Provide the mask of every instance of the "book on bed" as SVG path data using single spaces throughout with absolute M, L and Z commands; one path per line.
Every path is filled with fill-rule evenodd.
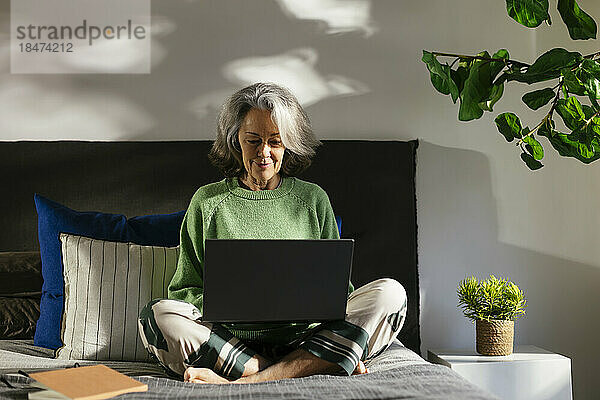
M 86 400 L 107 399 L 122 394 L 133 392 L 144 392 L 148 390 L 147 385 L 139 382 L 104 365 L 99 365 L 64 369 L 28 374 L 36 381 L 32 386 L 39 387 L 45 390 L 29 393 L 29 399 L 75 399 Z

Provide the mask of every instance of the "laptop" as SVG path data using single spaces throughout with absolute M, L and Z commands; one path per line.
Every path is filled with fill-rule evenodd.
M 344 319 L 352 261 L 354 239 L 288 240 L 225 239 L 205 239 L 203 320 L 209 322 L 317 322 Z

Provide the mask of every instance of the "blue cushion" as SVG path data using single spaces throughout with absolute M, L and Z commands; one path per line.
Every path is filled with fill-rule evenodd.
M 61 247 L 59 237 L 60 232 L 75 234 L 99 239 L 112 241 L 131 242 L 142 245 L 152 245 L 170 247 L 178 245 L 181 225 L 185 211 L 170 214 L 141 216 L 128 219 L 124 215 L 95 212 L 77 212 L 35 193 L 34 198 L 38 216 L 38 234 L 42 264 L 43 285 L 40 307 L 40 316 L 38 320 L 33 344 L 52 349 L 62 346 L 60 338 L 61 321 L 63 309 L 63 291 L 64 287 L 61 254 Z

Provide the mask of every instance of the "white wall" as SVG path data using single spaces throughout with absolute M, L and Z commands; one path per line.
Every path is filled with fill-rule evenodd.
M 420 57 L 422 49 L 471 53 L 508 47 L 512 57 L 529 63 L 549 48 L 561 45 L 587 53 L 597 51 L 599 42 L 571 43 L 557 13 L 553 11 L 553 26 L 534 31 L 520 26 L 507 17 L 502 0 L 432 0 L 428 1 L 358 0 L 348 9 L 336 1 L 318 1 L 310 7 L 326 20 L 316 21 L 287 0 L 271 1 L 153 1 L 153 67 L 151 75 L 10 75 L 8 57 L 9 1 L 2 0 L 0 19 L 0 140 L 166 140 L 207 139 L 213 136 L 216 108 L 223 98 L 258 72 L 251 69 L 262 64 L 262 70 L 300 91 L 318 136 L 334 139 L 419 139 L 417 187 L 423 350 L 433 347 L 473 347 L 474 328 L 456 306 L 456 284 L 470 273 L 482 278 L 492 273 L 512 279 L 525 291 L 529 304 L 526 317 L 516 323 L 516 343 L 537 345 L 572 357 L 576 399 L 591 398 L 598 387 L 595 362 L 600 356 L 596 341 L 599 328 L 600 281 L 599 210 L 596 204 L 600 181 L 599 163 L 586 166 L 576 161 L 558 157 L 546 142 L 545 168 L 531 173 L 521 162 L 518 149 L 506 143 L 493 124 L 493 117 L 504 110 L 516 111 L 526 124 L 536 124 L 536 116 L 519 103 L 521 94 L 532 89 L 513 84 L 494 111 L 478 121 L 464 123 L 457 121 L 457 108 L 448 98 L 435 93 Z M 580 6 L 600 20 L 600 3 L 593 0 L 579 0 Z M 334 13 L 337 4 L 345 14 Z

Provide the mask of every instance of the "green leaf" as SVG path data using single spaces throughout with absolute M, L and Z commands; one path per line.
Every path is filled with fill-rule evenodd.
M 556 109 L 566 126 L 570 129 L 574 131 L 581 127 L 581 126 L 585 124 L 585 115 L 583 110 L 581 104 L 575 97 L 571 96 L 566 99 L 558 99 Z
M 581 140 L 582 132 L 581 130 L 577 129 L 575 130 L 573 130 L 569 135 L 569 139 L 574 142 L 578 142 Z
M 583 72 L 581 74 L 581 79 L 588 95 L 590 99 L 596 99 L 600 98 L 600 81 L 587 73 Z
M 582 55 L 577 52 L 569 52 L 568 50 L 561 48 L 554 48 L 541 55 L 528 69 L 527 73 L 530 74 L 560 73 L 561 68 L 571 67 L 578 63 L 582 60 Z
M 581 53 L 575 52 L 570 52 L 562 48 L 554 48 L 541 55 L 524 73 L 517 70 L 506 72 L 508 81 L 517 81 L 531 84 L 557 78 L 561 75 L 562 68 L 570 68 L 578 64 L 582 59 Z
M 506 0 L 506 6 L 508 15 L 520 24 L 530 28 L 538 27 L 545 20 L 551 21 L 548 12 L 549 5 L 548 0 Z
M 498 130 L 505 138 L 508 142 L 512 142 L 516 138 L 521 138 L 522 127 L 518 116 L 513 113 L 509 112 L 504 113 L 500 114 L 495 118 L 495 122 L 497 126 Z
M 480 118 L 483 114 L 483 110 L 493 111 L 493 106 L 502 96 L 504 89 L 503 84 L 494 85 L 493 81 L 497 74 L 506 67 L 504 61 L 494 61 L 473 59 L 470 63 L 463 63 L 462 66 L 468 69 L 468 75 L 460 92 L 460 96 L 461 102 L 459 110 L 459 120 L 464 121 Z M 493 58 L 508 59 L 508 51 L 501 49 L 494 54 Z M 477 55 L 486 58 L 492 58 L 487 51 L 483 51 Z M 460 68 L 455 75 L 457 75 Z
M 591 107 L 587 105 L 583 105 L 582 107 L 587 121 L 589 121 L 588 127 L 590 132 L 588 132 L 591 136 L 596 135 L 600 135 L 600 116 L 595 114 L 600 111 L 600 107 L 596 108 Z
M 493 107 L 498 100 L 502 97 L 504 89 L 504 83 L 499 85 L 492 85 L 489 96 L 485 101 L 479 103 L 479 105 L 483 110 L 488 111 L 493 111 Z
M 490 61 L 490 73 L 492 80 L 506 67 L 506 63 L 499 61 Z M 491 58 L 498 59 L 504 59 L 509 60 L 509 52 L 505 49 L 499 49 Z
M 497 83 L 492 83 L 495 78 L 507 65 L 501 61 L 491 61 L 489 64 L 489 81 L 488 86 L 491 84 L 487 98 L 479 103 L 480 108 L 486 111 L 493 111 L 493 106 L 499 101 L 503 94 L 504 90 L 504 86 L 503 82 Z M 495 53 L 492 57 L 493 58 L 509 59 L 509 54 L 507 50 L 501 49 Z
M 536 110 L 545 105 L 552 99 L 556 96 L 555 92 L 550 88 L 544 88 L 546 89 L 537 90 L 526 94 L 522 97 L 522 101 L 532 110 Z
M 592 38 L 596 39 L 597 27 L 593 18 L 582 10 L 579 7 L 575 0 L 558 0 L 558 5 L 557 7 L 563 21 L 568 29 L 571 39 L 576 40 L 584 40 Z
M 578 74 L 578 79 L 582 84 L 585 89 L 591 101 L 600 98 L 600 66 L 597 62 L 588 59 L 584 59 L 581 64 L 580 70 Z
M 526 147 L 535 160 L 541 160 L 544 156 L 544 152 L 543 147 L 540 142 L 535 139 L 535 138 L 531 135 L 523 137 L 523 141 L 526 143 Z
M 494 84 L 502 84 L 509 80 L 509 77 L 512 72 L 505 71 L 507 72 L 503 72 L 494 82 Z M 517 79 L 513 79 L 511 80 L 515 80 Z
M 581 63 L 581 69 L 589 73 L 598 79 L 600 79 L 600 64 L 596 61 L 589 59 L 583 59 Z
M 450 90 L 449 85 L 448 85 L 446 80 L 440 76 L 430 72 L 430 79 L 432 84 L 437 91 L 445 95 L 446 95 L 450 94 Z M 444 67 L 443 65 L 442 68 Z
M 580 142 L 578 146 L 578 152 L 583 158 L 588 159 L 592 158 L 594 155 L 594 147 L 589 144 Z
M 525 163 L 531 170 L 535 170 L 539 169 L 543 167 L 542 163 L 538 161 L 529 154 L 525 152 L 521 153 L 521 158 Z
M 465 87 L 461 95 L 461 102 L 460 102 L 458 118 L 461 121 L 468 121 L 479 118 L 483 115 L 483 111 L 479 105 L 479 102 L 474 99 L 481 97 L 478 92 L 479 88 L 478 89 L 477 83 L 469 83 L 469 79 L 465 83 Z
M 561 70 L 561 74 L 563 77 L 563 82 L 568 92 L 582 96 L 585 95 L 585 88 L 575 74 L 570 68 L 564 68 Z
M 451 94 L 453 102 L 456 102 L 459 95 L 458 89 L 455 83 L 450 76 L 450 67 L 447 65 L 441 65 L 433 54 L 424 50 L 423 51 L 422 61 L 426 64 L 429 71 L 432 84 L 441 94 Z
M 593 155 L 590 157 L 584 157 L 581 155 L 580 144 L 579 142 L 571 140 L 571 136 L 560 132 L 555 132 L 554 135 L 549 136 L 548 139 L 553 147 L 556 149 L 561 156 L 575 158 L 584 163 L 588 164 L 600 158 L 600 146 L 596 137 L 592 141 L 592 147 L 594 151 Z
M 600 138 L 600 117 L 594 117 L 593 120 L 593 122 L 589 125 L 591 130 L 594 135 L 598 135 Z
M 553 136 L 557 133 L 554 129 L 555 125 L 554 121 L 551 119 L 546 119 L 546 120 L 542 126 L 538 129 L 538 134 L 541 136 L 549 137 Z
M 463 89 L 460 94 L 460 104 L 458 118 L 461 121 L 467 121 L 480 118 L 483 114 L 483 111 L 479 105 L 480 102 L 487 98 L 490 90 L 491 83 L 489 79 L 490 73 L 490 63 L 482 60 L 474 60 L 471 64 L 468 77 L 465 81 Z M 489 53 L 487 51 L 477 54 L 480 56 L 490 58 Z
M 452 79 L 455 83 L 458 89 L 459 93 L 463 90 L 464 86 L 464 82 L 465 82 L 469 75 L 469 71 L 467 67 L 460 65 L 459 66 L 456 70 L 451 70 L 450 73 Z
M 524 83 L 531 84 L 545 81 L 557 78 L 559 76 L 555 73 L 551 72 L 552 73 L 532 74 L 527 72 L 523 73 L 518 71 L 512 72 L 505 72 L 501 78 L 507 81 L 516 81 Z
M 582 107 L 582 109 L 584 113 L 585 119 L 588 120 L 595 114 L 595 112 L 593 108 L 587 105 L 583 104 Z

